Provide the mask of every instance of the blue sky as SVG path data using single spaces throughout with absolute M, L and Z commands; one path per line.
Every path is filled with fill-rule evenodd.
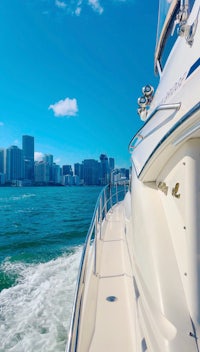
M 91 158 L 98 159 L 101 153 L 105 153 L 110 157 L 115 157 L 117 167 L 130 167 L 130 156 L 128 152 L 128 143 L 137 130 L 142 124 L 137 113 L 137 99 L 141 94 L 141 88 L 148 83 L 156 86 L 158 78 L 154 74 L 154 53 L 157 21 L 158 1 L 153 2 L 136 0 L 13 0 L 0 0 L 0 147 L 5 148 L 15 144 L 21 147 L 21 138 L 24 133 L 35 137 L 35 149 L 38 157 L 43 153 L 53 154 L 55 162 L 61 165 L 80 162 L 84 159 Z

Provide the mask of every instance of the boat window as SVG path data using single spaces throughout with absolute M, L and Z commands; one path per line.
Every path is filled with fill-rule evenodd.
M 161 70 L 163 68 L 171 50 L 177 38 L 177 31 L 175 27 L 175 20 L 180 8 L 180 1 L 178 0 L 160 0 L 159 5 L 158 25 L 157 34 L 157 39 L 155 57 L 155 66 L 158 60 L 159 61 L 161 66 Z
M 159 11 L 158 18 L 157 35 L 157 44 L 158 42 L 160 37 L 166 20 L 167 16 L 168 13 L 171 5 L 171 1 L 163 0 L 165 1 L 161 0 L 159 2 Z
M 160 0 L 159 3 L 158 27 L 157 30 L 157 39 L 155 57 L 155 67 L 158 60 L 162 70 L 176 40 L 178 36 L 177 32 L 176 19 L 178 14 L 180 10 L 180 0 Z M 194 4 L 194 0 L 189 0 L 188 6 L 188 12 L 190 13 Z M 187 0 L 184 1 L 187 3 Z
M 190 13 L 194 4 L 195 0 L 189 0 L 189 11 Z
M 160 57 L 160 63 L 161 69 L 163 69 L 170 53 L 178 37 L 177 30 L 177 28 L 174 29 L 174 23 L 176 19 L 176 16 L 178 11 L 175 11 L 172 16 L 171 21 L 169 24 L 168 29 L 166 33 L 165 39 L 162 46 L 162 51 Z

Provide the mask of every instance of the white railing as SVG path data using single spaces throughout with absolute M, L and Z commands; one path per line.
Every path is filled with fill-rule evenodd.
M 85 276 L 87 269 L 89 249 L 91 248 L 91 244 L 95 245 L 94 246 L 94 264 L 93 269 L 94 275 L 97 275 L 97 240 L 101 239 L 102 233 L 102 223 L 106 216 L 107 212 L 111 209 L 113 205 L 117 203 L 123 199 L 128 189 L 127 183 L 122 184 L 113 186 L 108 185 L 103 188 L 98 198 L 93 215 L 92 219 L 86 238 L 85 243 L 82 254 L 79 270 L 77 283 L 76 287 L 74 304 L 72 313 L 72 317 L 67 347 L 66 352 L 76 352 L 77 347 L 79 326 L 79 322 L 81 307 L 81 303 L 84 291 Z

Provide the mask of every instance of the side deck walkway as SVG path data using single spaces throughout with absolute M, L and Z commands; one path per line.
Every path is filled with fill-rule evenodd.
M 134 299 L 133 280 L 127 247 L 125 229 L 125 224 L 123 206 L 123 202 L 114 206 L 113 210 L 108 212 L 105 223 L 101 242 L 101 256 L 99 260 L 98 271 L 98 295 L 96 309 L 96 319 L 94 332 L 89 351 L 92 352 L 120 352 L 124 351 L 129 352 L 134 352 L 135 331 L 134 316 Z

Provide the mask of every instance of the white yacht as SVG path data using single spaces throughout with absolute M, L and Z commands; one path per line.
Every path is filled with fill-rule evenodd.
M 100 194 L 83 252 L 77 286 L 67 350 L 70 352 L 198 352 L 200 348 L 200 165 L 200 0 L 160 0 L 159 7 L 157 39 L 155 54 L 155 70 L 160 79 L 156 91 L 148 83 L 142 90 L 142 94 L 138 101 L 138 115 L 144 122 L 143 126 L 133 138 L 129 144 L 132 166 L 132 175 L 130 185 L 123 199 L 108 186 Z

